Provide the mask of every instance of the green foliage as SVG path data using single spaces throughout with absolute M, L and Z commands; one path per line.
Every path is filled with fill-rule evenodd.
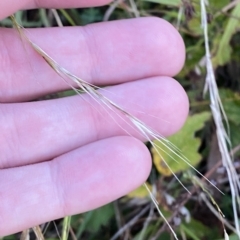
M 201 144 L 201 139 L 195 137 L 195 133 L 203 128 L 206 121 L 210 119 L 211 114 L 208 112 L 205 112 L 188 117 L 187 121 L 183 127 L 179 132 L 172 136 L 167 139 L 176 146 L 177 146 L 181 153 L 187 158 L 189 163 L 193 166 L 195 166 L 201 161 L 201 156 L 198 151 Z M 189 164 L 185 163 L 180 157 L 176 156 L 175 155 L 173 160 L 172 155 L 165 147 L 164 151 L 160 151 L 162 159 L 153 148 L 153 160 L 156 167 L 160 173 L 166 176 L 170 176 L 172 173 L 170 172 L 176 173 L 182 171 L 189 169 Z M 156 144 L 160 147 L 162 147 L 162 143 L 155 141 Z M 171 169 L 171 171 L 168 169 L 167 164 Z M 163 152 L 167 150 L 167 153 Z M 165 163 L 166 160 L 167 165 Z
M 102 207 L 92 211 L 79 215 L 73 217 L 72 220 L 72 228 L 73 226 L 75 230 L 76 228 L 76 237 L 79 239 L 82 235 L 84 231 L 89 232 L 93 235 L 97 233 L 99 231 L 101 231 L 102 227 L 103 227 L 107 226 L 110 220 L 114 215 L 114 211 L 113 204 L 109 204 Z M 77 223 L 80 219 L 81 224 Z
M 229 0 L 220 0 L 222 1 L 216 0 L 211 0 L 210 2 L 209 0 L 210 8 L 216 10 L 220 10 L 225 7 L 225 6 L 229 4 Z
M 100 10 L 96 8 L 90 8 L 88 9 L 87 9 L 80 15 L 81 21 L 82 24 L 80 25 L 84 25 L 94 22 L 98 22 L 102 20 L 102 15 Z
M 16 240 L 17 239 L 15 235 L 9 235 L 11 236 L 0 237 L 0 240 Z
M 240 123 L 240 116 L 239 112 L 240 108 L 240 94 L 232 91 L 229 89 L 221 89 L 220 91 L 220 95 L 222 100 L 224 109 L 229 120 L 233 122 L 234 124 L 239 125 Z
M 230 137 L 232 145 L 232 147 L 239 145 L 240 141 L 240 136 L 239 132 L 240 128 L 240 94 L 232 91 L 229 89 L 221 89 L 220 91 L 220 95 L 223 102 L 223 106 L 227 116 L 229 122 L 230 130 Z
M 231 15 L 233 16 L 227 20 L 227 23 L 225 29 L 223 29 L 223 33 L 218 44 L 217 51 L 215 54 L 215 56 L 213 59 L 213 63 L 215 67 L 224 65 L 231 60 L 232 47 L 231 46 L 230 42 L 233 36 L 239 28 L 240 22 L 239 15 L 240 17 L 240 3 L 236 5 L 236 6 L 232 12 Z
M 229 240 L 239 240 L 239 237 L 235 234 L 229 236 Z M 220 239 L 223 240 L 227 240 L 225 239 Z
M 142 198 L 149 197 L 149 194 L 145 186 L 143 185 L 140 186 L 140 187 L 131 192 L 127 195 L 130 198 Z M 152 189 L 152 186 L 147 183 L 146 184 L 151 192 Z
M 170 0 L 172 1 L 166 0 L 143 0 L 145 1 L 157 3 L 170 6 L 174 6 L 178 7 L 176 6 L 180 6 L 182 5 L 182 1 L 180 0 Z
M 216 232 L 204 225 L 200 222 L 196 220 L 193 219 L 189 222 L 191 223 L 182 223 L 180 226 L 180 231 L 184 232 L 188 238 L 195 240 L 199 240 L 203 239 L 206 234 L 213 237 L 212 239 L 214 239 L 214 236 L 213 234 L 216 234 Z
M 105 226 L 107 225 L 109 221 L 114 215 L 114 211 L 113 206 L 112 204 L 108 204 L 91 212 L 91 217 L 86 228 L 86 230 L 93 232 L 95 232 L 99 231 L 100 227 Z

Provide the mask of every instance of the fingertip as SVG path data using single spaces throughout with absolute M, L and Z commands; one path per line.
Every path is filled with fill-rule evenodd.
M 114 98 L 110 94 L 108 98 L 129 110 L 131 114 L 141 120 L 145 125 L 150 127 L 163 136 L 168 136 L 173 134 L 179 130 L 183 125 L 188 115 L 189 109 L 189 102 L 188 97 L 185 91 L 178 81 L 177 81 L 171 77 L 165 76 L 157 76 L 133 82 L 123 84 L 116 87 L 111 87 L 110 92 L 114 92 L 115 96 L 124 96 L 122 99 Z M 132 128 L 127 128 L 130 133 L 145 141 L 147 140 L 142 134 L 136 135 L 136 131 L 132 133 Z M 131 99 L 126 103 L 125 99 Z
M 130 189 L 126 189 L 125 194 L 133 190 L 138 187 L 143 183 L 146 181 L 149 176 L 152 166 L 151 156 L 149 151 L 143 142 L 135 138 L 127 136 L 122 136 L 120 138 L 124 148 L 129 149 L 129 150 L 126 154 L 125 162 L 125 166 L 122 166 L 126 171 L 128 178 L 125 180 L 129 182 L 124 185 Z
M 31 0 L 25 0 L 17 1 L 13 0 L 9 0 L 7 1 L 0 1 L 0 20 L 5 18 L 9 16 L 15 12 L 21 9 L 28 8 L 31 4 Z
M 161 49 L 165 49 L 167 52 L 166 57 L 166 61 L 168 64 L 168 66 L 166 70 L 166 76 L 174 76 L 178 74 L 180 72 L 184 65 L 185 61 L 185 45 L 183 39 L 177 30 L 172 24 L 165 20 L 160 18 L 158 18 L 154 21 L 158 21 L 158 25 L 159 29 L 157 38 L 160 40 L 161 38 L 161 45 L 162 43 Z M 161 31 L 165 33 L 161 35 Z M 162 75 L 164 75 L 163 72 Z
M 166 121 L 165 128 L 162 132 L 164 136 L 169 136 L 177 132 L 181 129 L 185 122 L 187 118 L 189 111 L 189 100 L 185 90 L 184 89 L 178 81 L 170 77 L 165 77 L 161 78 L 161 85 L 162 83 L 161 90 L 162 88 L 161 95 L 161 99 L 165 99 L 163 109 L 163 117 Z
M 156 40 L 160 43 L 158 44 L 159 48 L 159 52 L 165 56 L 164 61 L 159 62 L 159 64 L 163 64 L 165 67 L 165 71 L 161 71 L 161 75 L 171 76 L 175 76 L 176 75 L 180 72 L 184 65 L 185 61 L 185 45 L 183 39 L 177 30 L 172 24 L 165 20 L 160 18 L 152 17 L 151 16 L 150 21 L 153 21 L 152 25 L 155 26 L 155 30 L 153 29 L 156 33 L 155 32 Z M 166 51 L 162 50 L 165 49 Z
M 152 164 L 151 156 L 149 151 L 143 142 L 135 138 L 128 136 L 119 136 L 103 140 L 104 144 L 111 146 L 111 150 L 107 153 L 108 155 L 112 154 L 112 157 L 104 158 L 104 162 L 101 166 L 103 171 L 107 171 L 106 173 L 105 185 L 104 187 L 106 192 L 112 191 L 111 192 L 112 195 L 110 201 L 112 201 L 127 194 L 135 189 L 145 182 L 149 175 L 151 170 Z M 107 166 L 107 170 L 106 169 L 103 165 Z
M 189 100 L 186 92 L 183 87 L 178 81 L 174 79 L 175 90 L 175 91 L 173 94 L 176 103 L 175 108 L 174 110 L 173 108 L 174 113 L 178 114 L 179 117 L 177 121 L 174 130 L 173 128 L 173 133 L 174 133 L 180 130 L 184 124 L 188 116 L 189 112 Z

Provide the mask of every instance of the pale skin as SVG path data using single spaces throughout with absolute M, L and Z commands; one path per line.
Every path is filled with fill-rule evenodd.
M 90 104 L 79 96 L 46 101 L 28 102 L 39 97 L 68 88 L 59 76 L 28 46 L 22 42 L 14 29 L 0 29 L 0 158 L 0 236 L 8 235 L 39 224 L 69 215 L 85 212 L 108 203 L 126 194 L 141 185 L 148 177 L 151 167 L 151 158 L 149 152 L 143 143 L 144 139 L 126 125 L 121 125 L 133 135 L 129 137 L 107 114 L 102 115 L 95 109 L 100 107 L 95 103 Z M 157 131 L 165 136 L 171 135 L 181 128 L 188 114 L 188 99 L 183 89 L 172 77 L 180 71 L 184 63 L 185 53 L 183 41 L 175 29 L 165 21 L 155 18 L 143 18 L 95 24 L 83 27 L 28 30 L 28 36 L 64 67 L 85 80 L 98 85 L 120 85 L 109 87 L 109 91 L 121 98 L 113 97 L 116 101 Z M 67 1 L 41 0 L 2 0 L 0 4 L 0 20 L 19 10 L 42 7 L 47 8 L 67 8 L 97 6 L 107 4 L 110 0 L 71 0 Z M 143 114 L 137 111 L 134 102 L 138 104 Z

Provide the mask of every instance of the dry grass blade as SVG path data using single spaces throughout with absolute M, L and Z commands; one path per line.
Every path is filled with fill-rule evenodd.
M 59 15 L 56 9 L 51 9 L 52 12 L 55 19 L 57 23 L 58 27 L 63 27 L 63 25 Z
M 38 226 L 34 227 L 33 226 L 33 230 L 35 234 L 37 239 L 40 240 L 44 240 L 44 236 L 43 236 L 41 228 Z
M 231 2 L 220 11 L 223 13 L 224 13 L 235 7 L 236 5 L 240 3 L 240 0 L 235 0 Z
M 200 193 L 200 197 L 204 202 L 209 209 L 222 223 L 223 224 L 232 231 L 236 233 L 236 231 L 234 227 L 225 219 L 223 217 L 225 216 L 223 216 L 221 211 L 217 206 L 217 210 L 216 210 L 208 199 L 205 193 L 201 192 L 203 193 Z M 224 232 L 226 232 L 225 228 L 224 227 Z
M 26 230 L 25 230 L 21 233 L 20 240 L 30 240 L 30 235 L 29 234 L 30 230 L 28 229 Z
M 129 0 L 132 10 L 136 18 L 140 17 L 140 14 L 137 8 L 137 6 L 134 0 Z
M 163 214 L 158 206 L 159 205 L 157 201 L 150 190 L 146 184 L 144 184 L 149 194 L 150 195 L 153 202 L 153 203 L 158 211 L 159 214 L 162 218 L 166 224 L 169 228 L 173 235 L 176 240 L 178 240 L 178 238 L 174 230 L 171 226 L 170 224 Z
M 111 15 L 115 9 L 115 7 L 116 9 L 118 5 L 125 1 L 126 0 L 117 0 L 115 1 L 111 4 L 106 12 L 104 18 L 103 16 L 103 21 L 108 21 Z
M 144 240 L 144 236 L 147 229 L 150 224 L 152 218 L 154 214 L 154 204 L 151 204 L 149 214 L 145 222 L 144 223 L 143 227 L 140 233 L 139 240 Z
M 110 240 L 115 240 L 119 238 L 126 230 L 132 226 L 138 221 L 141 216 L 142 216 L 149 210 L 150 206 L 148 205 L 140 211 L 137 215 L 121 228 L 119 230 Z
M 206 62 L 207 74 L 206 78 L 205 93 L 208 89 L 210 96 L 211 108 L 216 128 L 219 147 L 222 157 L 222 162 L 227 172 L 228 177 L 232 196 L 232 203 L 235 223 L 235 227 L 239 238 L 240 238 L 239 219 L 238 212 L 240 206 L 238 201 L 239 199 L 240 185 L 238 179 L 237 173 L 234 166 L 232 162 L 232 158 L 230 155 L 228 150 L 229 138 L 224 126 L 223 119 L 228 124 L 227 118 L 223 108 L 221 100 L 219 94 L 214 73 L 213 65 L 212 64 L 210 51 L 208 33 L 208 27 L 207 14 L 206 7 L 208 3 L 206 0 L 200 0 L 201 7 L 202 25 L 204 32 L 205 43 L 206 57 Z

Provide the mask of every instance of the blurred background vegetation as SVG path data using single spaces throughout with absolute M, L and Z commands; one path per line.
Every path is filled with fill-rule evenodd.
M 178 29 L 184 40 L 186 47 L 186 63 L 183 70 L 176 78 L 184 87 L 189 97 L 190 103 L 190 112 L 188 120 L 180 132 L 169 138 L 186 156 L 195 167 L 221 189 L 226 194 L 223 195 L 213 188 L 205 181 L 200 182 L 201 176 L 197 175 L 187 164 L 179 163 L 165 157 L 174 172 L 189 190 L 192 194 L 188 194 L 172 175 L 172 174 L 148 143 L 147 145 L 152 154 L 154 165 L 148 181 L 148 186 L 155 193 L 161 209 L 180 239 L 199 240 L 218 240 L 223 239 L 223 232 L 222 221 L 216 206 L 211 199 L 215 200 L 225 216 L 226 228 L 231 240 L 238 239 L 234 231 L 230 191 L 226 173 L 221 164 L 221 157 L 218 146 L 215 128 L 211 113 L 208 96 L 203 96 L 206 73 L 205 66 L 205 53 L 203 33 L 201 25 L 200 1 L 192 0 L 118 0 L 107 6 L 84 9 L 61 9 L 56 11 L 64 26 L 86 25 L 96 22 L 145 16 L 154 16 L 163 18 L 170 22 Z M 238 173 L 240 166 L 240 52 L 240 2 L 227 0 L 209 0 L 208 13 L 209 34 L 213 64 L 222 102 L 229 121 L 232 145 L 228 150 L 234 152 L 234 164 Z M 143 187 L 114 202 L 93 211 L 71 217 L 68 239 L 106 240 L 111 239 L 134 239 L 168 240 L 173 239 L 168 227 L 155 209 L 147 191 Z M 44 27 L 57 26 L 56 18 L 51 10 L 40 9 L 36 10 L 23 11 L 16 13 L 16 18 L 25 27 Z M 40 226 L 45 238 L 49 240 L 60 239 L 62 230 L 66 223 L 66 218 L 64 223 L 62 219 Z M 1 27 L 9 27 L 13 26 L 9 18 L 0 22 Z M 3 240 L 20 239 L 21 233 L 10 236 L 2 237 Z M 59 97 L 66 96 L 73 93 L 59 93 Z M 34 239 L 34 232 L 29 235 Z

